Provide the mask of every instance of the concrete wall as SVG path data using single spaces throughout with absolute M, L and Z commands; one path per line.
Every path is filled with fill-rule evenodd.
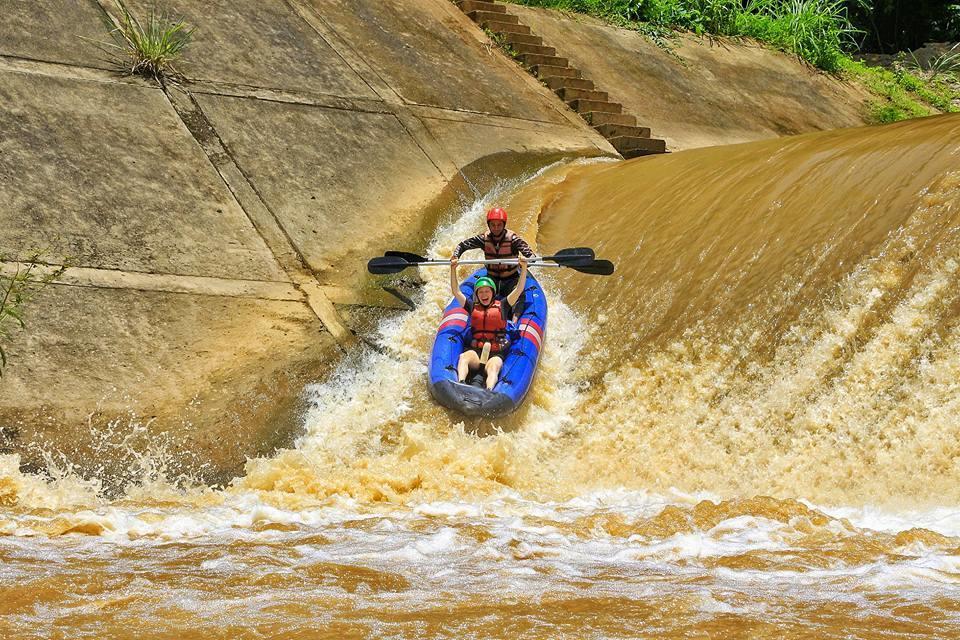
M 636 116 L 639 125 L 651 127 L 653 136 L 666 139 L 669 151 L 762 139 L 866 124 L 867 101 L 871 99 L 864 91 L 816 70 L 794 58 L 748 42 L 699 38 L 689 35 L 665 41 L 666 49 L 637 32 L 616 28 L 586 16 L 512 5 L 508 8 L 563 56 L 597 83 L 597 89 L 609 92 L 611 100 L 622 103 L 625 111 Z
M 479 166 L 487 178 L 560 155 L 612 155 L 612 148 L 546 89 L 490 46 L 482 32 L 447 0 L 172 0 L 164 5 L 196 26 L 195 38 L 179 67 L 183 79 L 162 89 L 155 82 L 118 76 L 89 39 L 106 40 L 105 11 L 117 11 L 107 0 L 14 0 L 0 17 L 0 249 L 5 273 L 37 247 L 54 264 L 68 257 L 71 268 L 28 309 L 28 328 L 7 345 L 11 361 L 0 381 L 0 449 L 22 453 L 26 462 L 40 462 L 34 442 L 47 443 L 89 462 L 110 448 L 89 433 L 120 417 L 120 430 L 138 422 L 193 456 L 206 479 L 228 478 L 245 459 L 291 440 L 296 431 L 297 398 L 305 382 L 321 378 L 353 343 L 348 306 L 400 306 L 399 300 L 370 287 L 362 266 L 385 249 L 421 247 L 435 220 L 466 191 L 460 170 L 476 180 Z M 128 5 L 143 16 L 152 3 L 131 0 Z M 106 462 L 123 466 L 122 456 Z

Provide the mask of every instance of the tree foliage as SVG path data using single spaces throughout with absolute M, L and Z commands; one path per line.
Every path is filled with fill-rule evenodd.
M 847 0 L 851 18 L 855 25 L 866 33 L 861 46 L 864 51 L 890 53 L 915 49 L 927 42 L 946 41 L 955 42 L 960 40 L 960 2 L 956 0 L 874 0 L 866 2 L 862 0 Z

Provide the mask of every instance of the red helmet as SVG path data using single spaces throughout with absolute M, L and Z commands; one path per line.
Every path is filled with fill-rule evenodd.
M 507 222 L 507 213 L 503 208 L 495 207 L 490 209 L 487 213 L 487 222 L 498 220 L 503 221 L 505 226 Z

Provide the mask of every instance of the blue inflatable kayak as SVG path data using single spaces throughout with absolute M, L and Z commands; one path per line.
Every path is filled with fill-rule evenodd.
M 457 381 L 457 365 L 460 355 L 472 340 L 468 313 L 454 298 L 446 308 L 434 341 L 429 372 L 431 394 L 442 405 L 470 416 L 496 417 L 505 415 L 517 409 L 523 401 L 532 384 L 544 341 L 547 317 L 546 297 L 538 281 L 528 271 L 522 315 L 514 322 L 510 322 L 508 332 L 510 343 L 497 384 L 491 392 L 485 388 L 485 375 L 482 371 L 472 375 L 464 384 Z M 459 285 L 467 300 L 474 296 L 474 284 L 478 278 L 486 275 L 486 269 L 479 269 Z

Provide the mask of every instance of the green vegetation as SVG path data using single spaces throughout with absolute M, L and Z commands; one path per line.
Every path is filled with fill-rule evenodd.
M 494 44 L 504 51 L 507 55 L 516 60 L 519 60 L 519 54 L 509 41 L 508 42 L 502 34 L 494 32 L 489 29 L 483 28 L 486 34 Z
M 924 64 L 920 62 L 912 51 L 909 56 L 909 59 L 904 62 L 908 68 L 915 69 L 919 71 L 929 71 L 932 80 L 941 75 L 949 76 L 955 79 L 960 77 L 960 42 L 940 55 L 934 57 Z
M 40 255 L 37 251 L 24 262 L 14 263 L 12 275 L 0 274 L 0 377 L 7 362 L 7 356 L 2 343 L 8 339 L 14 327 L 25 328 L 23 309 L 43 288 L 62 275 L 66 267 L 44 268 L 40 260 Z
M 878 53 L 892 53 L 916 49 L 928 42 L 954 42 L 960 40 L 960 2 L 947 0 L 846 0 L 853 23 L 865 32 L 861 50 Z
M 855 47 L 855 36 L 859 33 L 848 20 L 843 0 L 512 0 L 518 4 L 551 8 L 590 14 L 626 27 L 636 28 L 646 33 L 652 31 L 686 30 L 701 34 L 735 37 L 751 37 L 777 48 L 792 53 L 824 70 L 838 71 L 845 49 Z
M 847 58 L 842 63 L 843 76 L 862 82 L 870 91 L 879 97 L 871 106 L 871 115 L 873 120 L 879 123 L 888 123 L 910 118 L 931 115 L 935 109 L 941 112 L 960 112 L 960 90 L 949 83 L 949 74 L 938 77 L 925 77 L 922 70 L 912 74 L 899 65 L 892 70 L 872 66 Z
M 862 83 L 878 97 L 871 107 L 871 117 L 877 122 L 888 122 L 930 114 L 939 111 L 960 111 L 960 52 L 952 51 L 933 59 L 927 67 L 909 72 L 902 61 L 892 70 L 868 66 L 853 59 L 850 53 L 859 49 L 857 38 L 868 34 L 854 26 L 849 17 L 848 8 L 855 8 L 863 15 L 872 15 L 873 5 L 865 0 L 508 0 L 518 4 L 549 8 L 592 15 L 619 26 L 634 29 L 653 37 L 660 45 L 672 31 L 684 30 L 703 35 L 752 38 L 776 49 L 793 54 L 818 68 Z
M 149 77 L 158 81 L 167 76 L 176 76 L 176 71 L 173 64 L 190 42 L 194 29 L 181 20 L 175 20 L 153 7 L 145 23 L 137 19 L 121 0 L 115 0 L 121 14 L 115 25 L 107 20 L 113 42 L 99 43 L 103 51 L 108 54 L 110 60 L 128 74 Z

